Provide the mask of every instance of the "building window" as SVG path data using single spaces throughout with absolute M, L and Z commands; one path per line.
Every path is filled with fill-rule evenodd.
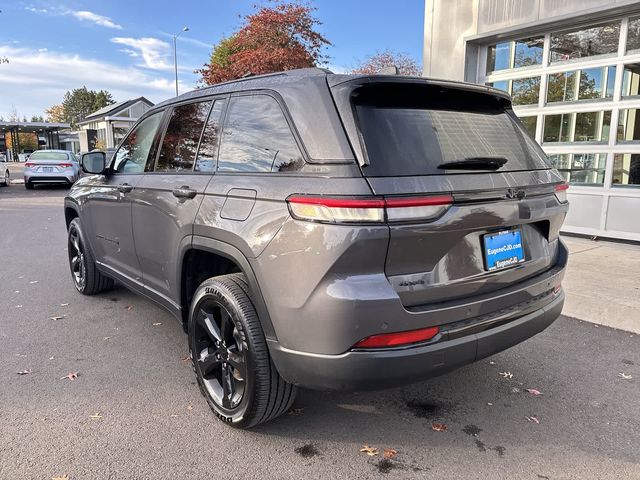
M 542 61 L 544 42 L 544 37 L 536 37 L 519 40 L 504 42 L 488 46 L 487 57 L 487 72 L 499 71 L 514 68 L 519 68 L 540 65 Z
M 625 97 L 636 96 L 640 95 L 640 63 L 630 64 L 624 65 L 623 83 L 622 90 L 622 96 Z
M 620 33 L 620 21 L 614 22 L 589 28 L 565 32 L 555 33 L 551 34 L 550 62 L 555 62 L 566 61 L 579 58 L 601 55 L 613 54 L 617 53 Z
M 502 81 L 492 82 L 487 83 L 488 86 L 501 90 L 506 91 L 504 92 L 510 93 L 510 81 L 506 80 Z
M 621 109 L 619 113 L 617 133 L 617 142 L 635 142 L 640 141 L 640 110 L 636 109 Z
M 605 173 L 606 154 L 580 153 L 582 154 L 560 154 L 550 155 L 549 158 L 553 166 L 559 171 L 566 181 L 573 184 L 592 185 L 603 185 Z
M 611 119 L 611 111 L 605 111 L 603 112 L 588 112 L 548 115 L 544 116 L 544 129 L 543 142 L 547 143 L 562 142 L 607 142 L 609 138 L 609 134 Z
M 512 80 L 511 85 L 511 91 L 513 105 L 538 105 L 540 82 L 540 77 L 529 77 L 525 78 Z
M 547 102 L 548 103 L 582 100 L 609 99 L 613 97 L 615 78 L 615 66 L 610 66 L 556 73 L 548 75 Z
M 530 134 L 532 138 L 535 138 L 536 127 L 537 121 L 537 116 L 528 116 L 524 117 L 519 117 L 519 119 L 527 132 Z
M 626 50 L 628 54 L 629 53 L 636 52 L 640 50 L 640 17 L 636 17 L 634 18 L 630 18 L 628 22 L 628 29 Z
M 619 186 L 640 186 L 640 154 L 615 154 L 614 157 L 613 172 L 612 183 L 614 187 Z

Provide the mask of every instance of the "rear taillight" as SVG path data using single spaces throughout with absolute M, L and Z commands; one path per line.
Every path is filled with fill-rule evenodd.
M 25 167 L 27 168 L 31 168 L 36 166 L 34 165 L 36 164 L 27 162 L 26 164 L 25 162 Z
M 57 165 L 60 167 L 63 168 L 68 168 L 72 167 L 72 164 L 70 163 L 62 163 Z
M 559 202 L 564 203 L 568 202 L 567 201 L 567 191 L 569 187 L 570 186 L 566 183 L 562 183 L 555 186 L 555 195 Z
M 353 348 L 382 348 L 406 345 L 423 342 L 433 339 L 439 332 L 439 327 L 430 327 L 422 329 L 401 332 L 380 334 L 367 337 L 354 345 Z
M 294 218 L 301 220 L 329 223 L 370 223 L 430 221 L 440 216 L 453 204 L 453 197 L 449 195 L 414 197 L 368 198 L 353 198 L 321 197 L 294 195 L 287 199 L 290 211 Z

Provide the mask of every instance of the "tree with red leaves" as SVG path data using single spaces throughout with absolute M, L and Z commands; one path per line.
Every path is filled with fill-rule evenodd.
M 359 67 L 352 70 L 351 73 L 358 74 L 365 74 L 369 75 L 378 73 L 382 70 L 394 66 L 398 68 L 399 74 L 411 76 L 420 76 L 422 72 L 417 63 L 410 57 L 404 54 L 388 50 L 369 56 Z
M 210 58 L 210 62 L 196 72 L 202 75 L 201 82 L 208 85 L 239 78 L 249 74 L 263 74 L 299 68 L 313 67 L 327 59 L 322 53 L 323 46 L 331 45 L 329 41 L 314 29 L 322 23 L 314 17 L 313 13 L 316 9 L 305 4 L 277 1 L 268 6 L 254 6 L 255 12 L 244 17 L 244 21 L 239 31 L 221 41 L 215 46 Z

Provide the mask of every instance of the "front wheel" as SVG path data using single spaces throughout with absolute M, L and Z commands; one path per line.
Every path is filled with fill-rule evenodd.
M 4 174 L 4 186 L 8 187 L 11 183 L 10 174 L 9 170 L 6 170 Z
M 70 268 L 74 285 L 79 292 L 85 295 L 93 295 L 113 287 L 113 280 L 103 275 L 98 269 L 92 254 L 85 241 L 79 218 L 75 218 L 69 223 L 68 234 L 68 255 Z
M 270 420 L 284 413 L 291 407 L 297 391 L 296 387 L 281 378 L 270 357 L 258 316 L 251 301 L 245 277 L 241 274 L 229 274 L 208 279 L 199 286 L 192 301 L 188 323 L 189 345 L 194 369 L 200 389 L 214 413 L 228 425 L 238 428 L 249 428 Z

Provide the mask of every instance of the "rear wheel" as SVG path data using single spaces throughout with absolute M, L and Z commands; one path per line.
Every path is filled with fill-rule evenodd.
M 242 274 L 231 274 L 208 279 L 199 286 L 192 301 L 188 323 L 189 344 L 194 368 L 199 386 L 210 407 L 221 420 L 235 428 L 249 428 L 277 417 L 289 409 L 294 400 L 297 389 L 280 377 L 270 357 L 259 319 L 250 298 L 246 281 Z
M 79 292 L 85 295 L 93 295 L 113 287 L 113 280 L 105 276 L 98 270 L 94 259 L 90 250 L 86 244 L 84 238 L 81 228 L 80 220 L 76 218 L 71 221 L 68 231 L 68 251 L 69 263 L 73 281 L 76 288 Z
M 26 189 L 33 189 L 34 187 L 33 183 L 31 183 L 27 181 L 26 180 L 24 184 Z
M 6 170 L 4 176 L 4 186 L 10 186 L 11 183 L 10 174 L 9 170 Z

